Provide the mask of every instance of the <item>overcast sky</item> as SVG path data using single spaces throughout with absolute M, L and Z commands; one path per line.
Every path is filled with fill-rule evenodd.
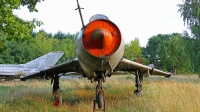
M 182 0 L 83 0 L 79 0 L 80 6 L 84 8 L 82 11 L 84 22 L 86 25 L 89 21 L 90 17 L 96 14 L 104 14 L 119 27 L 125 39 L 125 42 L 128 43 L 136 37 L 138 37 L 140 42 L 140 46 L 144 47 L 147 43 L 149 38 L 153 36 L 153 35 L 162 34 L 181 33 L 185 30 L 187 30 L 181 17 L 180 18 L 180 13 L 177 12 L 178 10 L 177 4 L 182 4 Z M 15 14 L 22 18 L 26 20 L 32 20 L 32 18 L 36 18 L 45 24 L 38 28 L 35 30 L 43 29 L 49 33 L 55 33 L 61 31 L 64 33 L 68 33 L 68 32 L 73 34 L 81 30 L 82 25 L 79 14 L 78 10 L 75 11 L 75 8 L 77 8 L 77 4 L 76 0 L 45 0 L 37 5 L 36 8 L 40 11 L 36 13 L 30 13 L 27 9 L 22 7 L 20 11 L 14 11 Z

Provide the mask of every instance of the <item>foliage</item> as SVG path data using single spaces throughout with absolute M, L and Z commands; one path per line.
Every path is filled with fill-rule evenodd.
M 183 40 L 181 35 L 179 34 L 174 34 L 170 39 L 169 41 L 165 41 L 162 46 L 159 47 L 159 55 L 162 62 L 163 64 L 164 62 L 163 66 L 166 66 L 163 68 L 172 68 L 174 70 L 174 74 L 176 74 L 176 70 L 179 69 L 179 73 L 186 73 L 190 72 L 188 67 L 190 67 L 191 62 L 188 57 L 189 57 L 189 54 L 187 53 L 185 43 L 183 41 L 185 40 Z
M 198 61 L 194 60 L 197 56 L 198 51 L 195 43 L 196 43 L 195 39 L 190 37 L 185 31 L 183 34 L 179 34 L 175 33 L 171 34 L 159 34 L 151 37 L 148 42 L 147 47 L 141 48 L 139 45 L 139 39 L 137 38 L 125 45 L 125 50 L 124 57 L 133 61 L 147 65 L 151 62 L 151 64 L 154 64 L 156 68 L 166 71 L 167 70 L 171 70 L 172 72 L 175 70 L 179 73 L 184 74 L 197 73 L 198 67 Z M 4 44 L 7 49 L 3 52 L 1 52 L 0 57 L 0 63 L 6 64 L 7 63 L 12 64 L 16 64 L 25 63 L 49 52 L 54 51 L 63 51 L 66 53 L 62 57 L 57 63 L 61 63 L 76 57 L 75 39 L 76 39 L 78 34 L 72 34 L 68 33 L 66 34 L 59 31 L 55 34 L 48 33 L 43 30 L 38 31 L 40 32 L 31 32 L 32 38 L 21 41 L 7 41 L 5 35 L 1 34 L 4 40 Z
M 50 34 L 46 33 L 46 32 L 42 30 L 36 33 L 34 38 L 32 38 L 22 41 L 6 41 L 6 44 L 8 47 L 5 51 L 0 54 L 0 63 L 13 63 L 13 64 L 25 63 L 36 58 L 41 56 L 49 52 L 54 51 L 63 51 L 65 52 L 64 56 L 60 59 L 58 63 L 63 62 L 65 61 L 76 57 L 75 52 L 75 41 L 72 37 L 77 36 L 68 33 L 64 39 L 60 39 L 52 37 L 49 37 Z M 65 35 L 64 32 L 63 34 Z
M 27 0 L 2 0 L 0 3 L 0 31 L 4 33 L 8 38 L 9 40 L 12 39 L 19 39 L 30 38 L 31 36 L 30 34 L 36 26 L 40 26 L 42 23 L 42 22 L 35 19 L 34 19 L 30 21 L 24 20 L 13 14 L 13 10 L 17 10 L 20 9 L 20 6 L 27 6 L 30 12 L 37 11 L 37 9 L 35 7 L 38 2 L 41 2 L 41 0 Z
M 6 43 L 7 39 L 5 38 L 7 38 L 4 34 L 0 32 L 0 52 L 2 52 L 7 48 Z
M 146 48 L 142 50 L 146 50 L 144 51 L 143 52 L 143 56 L 149 60 L 150 62 L 150 63 L 154 64 L 155 68 L 161 69 L 159 68 L 162 66 L 160 62 L 159 64 L 160 59 L 159 54 L 159 47 L 164 44 L 162 43 L 168 40 L 169 40 L 170 36 L 171 35 L 165 34 L 159 34 L 155 36 L 153 36 L 150 38 L 149 38 Z
M 150 38 L 148 42 L 147 47 L 142 49 L 143 51 L 143 56 L 147 58 L 151 63 L 155 65 L 155 68 L 166 70 L 176 73 L 183 74 L 193 73 L 197 70 L 196 69 L 195 63 L 194 60 L 196 57 L 196 53 L 194 52 L 199 52 L 194 50 L 195 48 L 196 50 L 195 43 L 195 39 L 190 37 L 187 32 L 183 32 L 183 34 L 174 33 L 172 34 L 159 34 Z
M 124 57 L 131 60 L 136 60 L 137 56 L 141 54 L 141 49 L 139 45 L 139 40 L 140 39 L 136 38 L 134 40 L 129 43 L 125 45 Z
M 33 32 L 33 29 L 37 26 L 42 25 L 42 22 L 35 19 L 30 21 L 24 20 L 13 14 L 13 10 L 19 10 L 21 6 L 27 7 L 30 12 L 35 12 L 39 11 L 34 7 L 39 3 L 44 0 L 2 0 L 0 3 L 0 63 L 24 63 L 38 57 L 51 51 L 55 51 L 60 50 L 65 52 L 64 56 L 60 59 L 58 63 L 64 62 L 65 61 L 76 57 L 75 52 L 75 41 L 77 37 L 77 32 L 76 34 L 64 33 L 59 31 L 55 34 L 45 32 L 43 29 L 38 32 Z M 178 73 L 200 73 L 200 9 L 200 2 L 197 0 L 183 0 L 183 4 L 178 4 L 179 10 L 178 10 L 183 18 L 183 20 L 188 26 L 191 30 L 193 35 L 191 38 L 185 31 L 183 34 L 172 33 L 174 34 L 161 34 L 155 35 L 150 38 L 146 47 L 142 48 L 139 45 L 139 39 L 137 38 L 130 42 L 125 45 L 124 57 L 133 61 L 147 65 L 149 62 L 154 64 L 156 68 L 166 70 L 172 69 Z
M 195 51 L 196 55 L 194 59 L 193 57 L 193 62 L 197 63 L 196 64 L 195 67 L 196 65 L 196 70 L 198 73 L 200 78 L 200 54 L 199 50 L 200 46 L 200 32 L 199 34 L 200 28 L 200 1 L 198 0 L 183 0 L 183 4 L 178 4 L 179 10 L 177 10 L 181 13 L 181 17 L 183 17 L 184 24 L 185 22 L 189 28 L 194 36 L 195 42 L 194 44 L 197 51 Z
M 2 36 L 4 37 L 0 36 L 0 43 L 5 43 L 5 36 L 7 40 L 22 40 L 33 37 L 32 36 L 31 33 L 36 26 L 39 26 L 43 24 L 42 22 L 34 18 L 34 19 L 30 21 L 26 20 L 24 20 L 20 18 L 16 15 L 13 14 L 13 10 L 19 10 L 20 8 L 20 6 L 27 6 L 30 12 L 38 11 L 35 7 L 37 3 L 41 2 L 41 0 L 1 0 L 0 3 L 0 32 Z M 0 44 L 0 51 L 5 50 L 5 44 Z
M 184 24 L 185 23 L 190 27 L 195 26 L 193 25 L 198 25 L 199 27 L 200 23 L 199 21 L 200 17 L 200 4 L 199 0 L 183 0 L 183 4 L 179 4 L 177 5 L 179 8 L 178 12 L 182 13 L 181 14 L 181 17 L 183 17 Z
M 135 61 L 139 63 L 148 64 L 148 61 L 144 58 L 142 56 L 142 50 L 139 45 L 139 40 L 140 39 L 136 38 L 134 40 L 129 43 L 128 43 L 125 45 L 124 58 L 126 58 L 130 60 Z

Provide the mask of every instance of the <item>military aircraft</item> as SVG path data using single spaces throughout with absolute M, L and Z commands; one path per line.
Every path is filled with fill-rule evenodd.
M 0 76 L 1 78 L 5 78 L 7 80 L 17 78 L 19 79 L 21 75 L 22 76 L 26 76 L 32 74 L 33 74 L 40 71 L 51 67 L 55 65 L 55 64 L 61 57 L 64 53 L 65 52 L 59 51 L 53 51 L 55 52 L 51 52 L 40 57 L 24 64 L 0 64 Z
M 81 9 L 77 0 L 78 8 L 83 26 L 80 31 L 78 37 L 76 41 L 76 52 L 77 58 L 67 61 L 50 68 L 46 69 L 25 77 L 21 78 L 22 81 L 25 81 L 27 79 L 37 78 L 41 78 L 45 77 L 47 79 L 51 79 L 51 85 L 53 82 L 53 94 L 57 94 L 59 87 L 59 80 L 60 74 L 64 75 L 68 73 L 73 73 L 82 74 L 83 77 L 88 78 L 92 82 L 97 81 L 98 83 L 96 87 L 96 99 L 94 103 L 95 105 L 97 104 L 99 109 L 103 109 L 103 104 L 105 104 L 103 96 L 104 96 L 102 83 L 106 81 L 106 77 L 110 77 L 120 71 L 133 73 L 135 76 L 136 89 L 133 94 L 140 95 L 142 92 L 142 81 L 143 77 L 147 77 L 151 75 L 158 75 L 168 77 L 172 74 L 154 68 L 153 64 L 146 66 L 132 61 L 124 58 L 123 57 L 125 45 L 124 39 L 117 25 L 113 22 L 106 16 L 102 14 L 97 14 L 91 17 L 88 24 L 85 26 L 82 18 Z M 59 98 L 55 102 L 63 102 Z

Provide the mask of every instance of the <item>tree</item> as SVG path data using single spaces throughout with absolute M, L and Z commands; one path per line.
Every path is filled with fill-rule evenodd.
M 129 43 L 128 43 L 125 45 L 124 58 L 126 58 L 136 62 L 144 64 L 148 64 L 148 61 L 143 57 L 142 56 L 142 50 L 139 45 L 139 40 L 140 39 L 136 38 L 134 40 Z
M 6 43 L 6 37 L 7 36 L 3 35 L 4 34 L 0 32 L 0 52 L 2 52 L 7 48 Z
M 176 74 L 178 69 L 178 73 L 186 73 L 190 72 L 190 68 L 191 64 L 188 52 L 186 52 L 186 48 L 187 46 L 185 44 L 181 34 L 173 34 L 168 41 L 164 41 L 162 46 L 160 46 L 159 51 L 159 53 L 160 59 L 164 68 L 169 69 L 173 69 L 174 74 Z
M 197 63 L 195 59 L 196 59 L 197 50 L 196 52 L 196 39 L 190 37 L 188 33 L 186 32 L 185 31 L 182 35 L 183 45 L 184 43 L 185 49 L 186 54 L 187 52 L 188 57 L 187 57 L 190 61 L 190 66 L 188 66 L 188 70 L 189 69 L 191 73 L 197 73 L 196 69 L 197 71 L 197 65 L 196 67 Z
M 142 50 L 146 50 L 144 51 L 143 52 L 143 56 L 149 60 L 150 62 L 151 63 L 155 65 L 155 69 L 156 68 L 160 69 L 162 65 L 159 64 L 162 64 L 158 61 L 160 61 L 159 52 L 159 47 L 163 45 L 163 42 L 169 39 L 170 37 L 170 35 L 166 34 L 160 34 L 153 36 L 150 38 L 149 38 L 146 48 Z
M 36 26 L 38 26 L 42 25 L 42 22 L 34 18 L 34 19 L 30 21 L 24 20 L 13 14 L 13 10 L 17 10 L 20 9 L 20 6 L 27 6 L 30 12 L 38 11 L 35 7 L 38 2 L 41 2 L 41 0 L 1 0 L 0 3 L 0 33 L 4 35 L 5 35 L 7 40 L 19 40 L 27 38 L 31 38 L 31 33 Z M 2 47 L 2 44 L 0 44 L 0 47 Z M 1 39 L 0 41 L 2 42 Z
M 5 41 L 4 45 L 5 44 L 8 46 L 6 50 L 0 53 L 0 63 L 18 64 L 25 63 L 47 53 L 51 51 L 64 51 L 65 53 L 59 61 L 58 63 L 65 62 L 63 61 L 69 60 L 76 57 L 76 52 L 75 45 L 76 40 L 70 37 L 72 37 L 77 38 L 78 34 L 68 34 L 70 33 L 65 34 L 63 33 L 66 37 L 62 39 L 61 38 L 63 37 L 58 37 L 54 38 L 51 33 L 47 33 L 43 30 L 41 30 L 38 32 L 33 34 L 34 36 L 33 38 L 27 39 L 23 41 Z
M 195 39 L 195 48 L 194 52 L 197 53 L 194 55 L 196 55 L 194 59 L 196 63 L 197 70 L 196 70 L 199 75 L 199 79 L 200 77 L 200 50 L 199 52 L 200 48 L 200 1 L 198 0 L 183 0 L 183 4 L 179 4 L 177 5 L 179 8 L 178 12 L 182 13 L 181 14 L 181 17 L 183 17 L 184 24 L 186 23 L 188 27 L 191 31 L 194 36 L 193 38 Z
M 200 25 L 199 19 L 200 21 L 200 1 L 198 0 L 183 0 L 183 4 L 178 4 L 177 6 L 179 7 L 178 12 L 182 13 L 181 14 L 181 17 L 183 17 L 184 24 L 186 23 L 188 26 L 190 28 L 196 25 L 200 26 L 198 25 Z

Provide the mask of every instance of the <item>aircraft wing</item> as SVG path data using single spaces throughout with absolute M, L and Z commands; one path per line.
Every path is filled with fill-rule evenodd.
M 81 68 L 79 64 L 77 59 L 73 59 L 68 61 L 67 61 L 63 63 L 59 64 L 47 69 L 43 70 L 39 72 L 37 72 L 33 74 L 26 76 L 20 78 L 20 80 L 24 81 L 28 79 L 41 79 L 41 78 L 50 76 L 51 77 L 56 74 L 65 74 L 66 77 L 67 74 L 65 73 L 74 72 L 72 73 L 76 72 L 78 76 L 78 73 L 83 73 Z
M 113 73 L 120 71 L 134 71 L 138 70 L 142 73 L 144 77 L 148 77 L 150 75 L 158 75 L 168 77 L 172 76 L 171 75 L 171 73 L 169 73 L 156 69 L 155 70 L 153 65 L 154 64 L 152 64 L 148 66 L 135 62 L 131 61 L 127 59 L 125 59 L 123 58 L 119 63 L 115 69 L 114 71 L 116 71 Z

